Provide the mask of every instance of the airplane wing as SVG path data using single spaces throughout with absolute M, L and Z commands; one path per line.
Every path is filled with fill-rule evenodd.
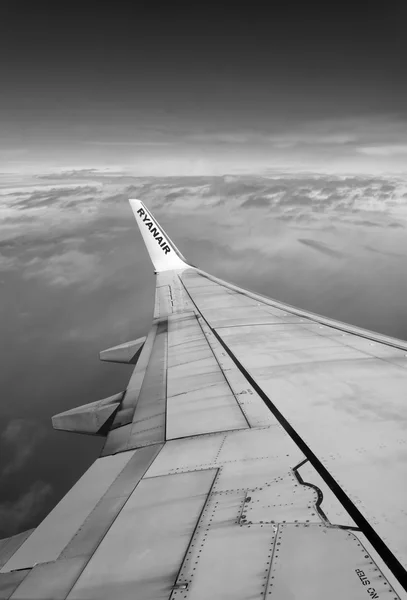
M 130 201 L 157 275 L 153 325 L 146 337 L 102 351 L 101 360 L 136 364 L 125 392 L 54 416 L 54 428 L 106 436 L 101 456 L 35 530 L 0 542 L 0 598 L 144 600 L 264 599 L 275 600 L 311 599 L 394 600 L 407 597 L 407 343 L 303 311 L 231 285 L 190 265 L 141 201 Z

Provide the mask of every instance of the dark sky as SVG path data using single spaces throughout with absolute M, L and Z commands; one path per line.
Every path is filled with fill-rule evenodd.
M 313 311 L 402 338 L 407 338 L 406 280 L 407 116 L 407 10 L 404 2 L 304 3 L 248 2 L 1 3 L 0 15 L 0 364 L 0 537 L 37 524 L 99 454 L 101 441 L 53 431 L 50 419 L 57 412 L 119 392 L 125 388 L 130 374 L 128 367 L 98 363 L 99 350 L 146 334 L 151 324 L 155 278 L 126 199 L 134 196 L 143 199 L 191 262 L 227 280 Z
M 252 123 L 255 109 L 259 120 L 277 109 L 279 117 L 290 119 L 314 116 L 338 116 L 374 110 L 405 110 L 407 43 L 404 33 L 407 19 L 407 10 L 404 2 L 373 3 L 369 2 L 347 3 L 227 2 L 173 2 L 64 3 L 44 2 L 23 5 L 9 2 L 3 3 L 1 23 L 1 48 L 3 103 L 10 99 L 15 107 L 66 109 L 89 108 L 106 105 L 113 109 L 169 110 L 182 111 L 189 109 L 194 117 L 200 112 L 205 115 L 244 117 Z
M 191 168 L 191 160 L 195 160 L 195 170 L 214 170 L 219 163 L 227 169 L 231 155 L 239 168 L 264 167 L 264 155 L 279 166 L 322 166 L 333 169 L 402 168 L 405 156 L 407 89 L 407 10 L 403 1 L 342 3 L 232 2 L 174 2 L 94 3 L 3 3 L 0 24 L 0 100 L 1 152 L 12 169 L 19 165 L 56 166 L 70 161 L 77 166 L 113 163 L 147 168 L 144 160 L 152 158 L 162 164 L 170 145 L 176 174 Z

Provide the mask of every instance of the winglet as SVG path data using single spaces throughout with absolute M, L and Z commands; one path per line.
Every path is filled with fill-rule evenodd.
M 156 273 L 171 270 L 184 269 L 189 267 L 185 259 L 167 235 L 141 201 L 136 199 L 130 199 L 129 201 L 154 267 Z

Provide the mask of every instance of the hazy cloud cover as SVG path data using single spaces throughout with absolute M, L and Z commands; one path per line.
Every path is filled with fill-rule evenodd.
M 52 486 L 48 483 L 37 481 L 28 490 L 24 492 L 14 501 L 10 501 L 0 502 L 0 519 L 2 536 L 5 537 L 30 528 L 35 521 L 40 517 L 45 517 L 47 513 L 44 511 L 49 503 L 53 491 Z
M 7 535 L 35 525 L 67 491 L 100 452 L 100 439 L 53 431 L 50 418 L 54 413 L 122 391 L 127 383 L 132 368 L 98 362 L 99 350 L 146 334 L 151 324 L 154 294 L 154 274 L 128 202 L 129 196 L 143 200 L 192 264 L 239 285 L 313 311 L 402 338 L 407 338 L 405 259 L 407 255 L 407 180 L 400 175 L 332 174 L 271 169 L 255 174 L 168 176 L 136 176 L 127 170 L 77 169 L 22 176 L 3 174 L 0 180 L 0 216 L 3 228 L 0 243 L 1 320 L 2 330 L 0 392 L 7 401 L 0 404 L 0 535 Z
M 10 474 L 16 472 L 26 465 L 39 442 L 44 438 L 44 430 L 42 424 L 27 420 L 21 419 L 10 420 L 0 436 L 0 446 L 2 450 L 2 455 L 9 455 L 5 465 L 1 473 L 1 477 L 6 477 Z
M 297 173 L 305 171 L 324 174 L 372 174 L 376 176 L 404 173 L 407 150 L 407 121 L 404 112 L 379 111 L 365 114 L 317 117 L 306 115 L 292 116 L 288 119 L 278 114 L 244 110 L 241 106 L 230 112 L 218 109 L 197 111 L 191 116 L 188 111 L 127 108 L 113 114 L 111 110 L 102 107 L 95 111 L 75 109 L 55 120 L 52 113 L 39 127 L 36 122 L 29 125 L 20 119 L 14 123 L 15 132 L 7 134 L 10 123 L 0 123 L 4 135 L 0 142 L 0 154 L 3 170 L 11 175 L 23 177 L 30 173 L 35 177 L 39 172 L 50 171 L 45 177 L 54 181 L 54 188 L 37 188 L 34 197 L 26 200 L 32 203 L 43 194 L 45 202 L 59 190 L 65 196 L 81 191 L 93 194 L 95 185 L 101 186 L 100 172 L 122 179 L 124 173 L 147 177 L 196 175 L 201 176 L 220 176 L 225 173 L 238 174 L 258 173 L 267 169 Z M 75 178 L 75 183 L 63 187 L 60 183 L 69 175 Z M 24 124 L 24 130 L 19 134 L 15 134 Z M 57 169 L 65 172 L 56 174 Z
M 48 511 L 49 503 L 52 497 L 52 485 L 39 480 L 33 482 L 29 487 L 21 486 L 21 493 L 11 500 L 4 500 L 7 496 L 7 488 L 13 475 L 16 479 L 24 476 L 25 472 L 36 463 L 35 453 L 40 443 L 46 436 L 44 425 L 36 420 L 21 419 L 10 419 L 0 435 L 0 452 L 1 458 L 0 484 L 2 491 L 0 498 L 0 531 L 3 536 L 13 534 L 30 526 L 31 523 L 39 517 L 44 517 Z

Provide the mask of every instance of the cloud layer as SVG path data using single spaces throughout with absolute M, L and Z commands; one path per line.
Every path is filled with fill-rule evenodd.
M 69 170 L 24 177 L 7 176 L 0 179 L 0 216 L 3 228 L 0 243 L 1 320 L 2 328 L 0 394 L 9 400 L 0 406 L 1 482 L 0 515 L 7 519 L 7 527 L 0 534 L 7 535 L 36 523 L 63 495 L 99 453 L 100 440 L 52 431 L 50 418 L 54 413 L 122 391 L 128 382 L 129 368 L 98 363 L 99 350 L 146 334 L 151 323 L 154 293 L 154 274 L 128 203 L 129 196 L 143 200 L 191 263 L 239 285 L 313 311 L 402 338 L 407 338 L 405 259 L 407 255 L 407 182 L 402 176 L 342 175 L 269 169 L 261 174 L 135 177 L 126 172 L 91 169 Z M 347 137 L 330 139 L 330 143 L 351 143 Z
M 0 512 L 1 532 L 2 536 L 7 537 L 32 526 L 40 515 L 44 516 L 44 510 L 51 499 L 53 490 L 51 485 L 38 480 L 27 491 L 23 493 L 15 500 L 11 502 L 0 502 Z
M 0 477 L 4 478 L 11 474 L 19 471 L 27 464 L 40 441 L 45 437 L 45 433 L 42 424 L 32 420 L 22 419 L 12 419 L 7 425 L 0 435 L 0 447 L 2 450 L 2 455 L 5 459 L 3 463 L 3 468 L 0 473 Z

